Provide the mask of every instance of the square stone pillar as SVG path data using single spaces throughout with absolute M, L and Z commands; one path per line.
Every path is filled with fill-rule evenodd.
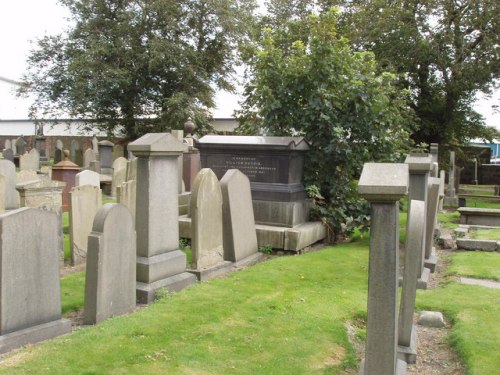
M 456 171 L 455 164 L 455 152 L 450 150 L 450 162 L 449 169 L 448 184 L 445 197 L 444 198 L 444 205 L 448 206 L 457 207 L 458 205 L 458 198 L 456 194 L 455 185 L 455 175 Z
M 365 163 L 358 185 L 359 195 L 371 202 L 371 226 L 369 264 L 367 324 L 367 333 L 365 357 L 360 369 L 360 374 L 367 375 L 382 374 L 386 375 L 397 374 L 406 374 L 406 362 L 397 359 L 398 323 L 398 277 L 399 255 L 399 199 L 408 194 L 409 178 L 407 164 Z
M 178 291 L 194 283 L 196 279 L 194 275 L 186 272 L 186 256 L 179 248 L 178 205 L 178 158 L 187 150 L 187 146 L 182 143 L 169 133 L 150 133 L 129 144 L 128 149 L 138 158 L 137 175 L 136 221 L 137 243 L 137 297 L 139 303 L 148 303 L 153 302 L 156 290 L 164 288 L 170 291 Z
M 428 181 L 433 165 L 432 155 L 424 153 L 412 153 L 406 157 L 405 162 L 408 166 L 409 170 L 409 191 L 408 202 L 412 200 L 419 200 L 424 202 L 426 208 L 428 203 Z M 420 268 L 420 271 L 417 283 L 417 288 L 426 290 L 430 272 L 429 270 L 424 268 L 424 252 L 422 251 L 418 258 L 418 264 Z M 408 203 L 408 210 L 407 214 L 409 219 L 411 213 L 411 205 Z M 408 223 L 407 225 L 407 233 L 409 233 Z M 424 238 L 425 236 L 425 227 L 424 229 Z

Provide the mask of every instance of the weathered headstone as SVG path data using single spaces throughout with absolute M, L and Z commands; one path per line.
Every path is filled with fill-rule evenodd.
M 408 230 L 406 240 L 406 245 L 403 283 L 399 315 L 398 338 L 398 357 L 408 363 L 415 363 L 417 354 L 417 331 L 413 325 L 413 321 L 417 284 L 417 280 L 420 276 L 421 269 L 419 263 L 423 251 L 424 241 L 425 203 L 420 200 L 411 200 L 409 204 L 411 207 L 411 214 L 408 218 Z
M 79 186 L 88 185 L 94 186 L 98 188 L 100 188 L 100 178 L 99 174 L 93 171 L 89 170 L 85 170 L 76 174 L 75 179 L 75 186 Z
M 13 148 L 12 147 L 12 144 L 10 140 L 8 139 L 7 138 L 4 142 L 4 150 L 9 149 Z
M 40 178 L 34 170 L 22 170 L 16 173 L 16 184 L 18 184 L 35 183 L 40 182 Z
M 458 206 L 458 198 L 456 194 L 455 183 L 456 168 L 455 163 L 455 152 L 450 150 L 450 162 L 448 178 L 448 185 L 446 190 L 446 194 L 444 198 L 444 205 L 451 206 Z
M 98 146 L 99 142 L 96 136 L 95 135 L 92 139 L 92 150 L 96 153 L 94 154 L 98 154 L 99 153 L 99 149 Z
M 438 209 L 440 212 L 443 211 L 444 202 L 445 192 L 445 178 L 446 172 L 443 170 L 441 170 L 440 173 L 440 182 L 439 195 L 440 199 L 439 200 Z
M 127 159 L 123 157 L 118 157 L 120 158 L 115 159 L 112 166 L 113 172 L 111 191 L 111 196 L 116 197 L 116 192 L 117 186 L 121 186 L 122 183 L 126 181 L 127 163 L 128 163 Z
M 1 214 L 5 212 L 5 194 L 7 186 L 7 181 L 6 177 L 0 174 L 0 214 Z
M 8 160 L 0 160 L 0 174 L 6 177 L 5 203 L 5 209 L 8 210 L 12 209 L 19 208 L 19 195 L 15 188 L 16 182 L 16 172 L 14 163 Z
M 70 158 L 73 162 L 79 166 L 83 166 L 83 152 L 81 148 L 80 143 L 78 140 L 74 139 L 71 141 L 70 150 Z
M 3 158 L 6 160 L 10 160 L 8 161 L 14 162 L 14 154 L 13 150 L 9 148 L 10 149 L 4 149 L 3 152 Z
M 88 236 L 92 230 L 92 226 L 95 216 L 102 205 L 102 195 L 101 190 L 97 187 L 89 185 L 83 185 L 71 189 L 70 194 L 69 220 L 70 234 L 70 247 L 71 261 L 72 265 L 77 265 L 85 262 L 87 255 L 87 244 Z
M 27 344 L 35 343 L 71 332 L 71 321 L 61 318 L 61 296 L 59 278 L 57 224 L 57 216 L 52 212 L 29 208 L 22 208 L 0 216 L 0 354 Z M 29 228 L 20 237 L 18 228 Z
M 425 253 L 424 264 L 426 268 L 430 269 L 431 272 L 434 272 L 436 267 L 437 259 L 435 252 L 434 241 L 434 229 L 436 225 L 437 212 L 439 201 L 439 193 L 440 179 L 436 178 L 429 178 L 428 185 L 428 198 L 426 210 L 425 246 Z
M 113 160 L 115 160 L 120 157 L 124 157 L 124 147 L 120 144 L 115 144 L 113 148 Z
M 31 149 L 29 152 L 24 154 L 20 156 L 20 170 L 27 170 L 38 171 L 40 167 L 40 155 L 37 149 Z
M 16 145 L 17 155 L 24 155 L 27 150 L 26 151 L 27 143 L 26 141 L 25 141 L 23 136 L 22 136 L 18 138 L 15 143 Z
M 358 185 L 359 195 L 371 202 L 371 227 L 369 261 L 367 326 L 365 358 L 361 365 L 360 374 L 382 374 L 386 375 L 401 374 L 406 374 L 406 362 L 397 359 L 398 317 L 397 311 L 398 303 L 399 233 L 399 200 L 408 194 L 409 178 L 408 164 L 365 163 Z
M 205 168 L 200 171 L 195 179 L 193 186 L 190 207 L 190 214 L 192 222 L 191 230 L 192 266 L 192 270 L 202 270 L 212 268 L 223 264 L 224 260 L 223 244 L 222 221 L 222 196 L 220 184 L 216 176 L 211 169 Z
M 227 171 L 221 181 L 223 216 L 223 235 L 224 259 L 233 262 L 237 262 L 258 253 L 257 237 L 255 227 L 255 223 L 251 198 L 250 183 L 249 179 L 243 173 L 236 169 L 232 169 Z
M 126 181 L 135 180 L 137 179 L 137 165 L 138 159 L 135 157 L 133 157 L 133 158 L 129 160 L 127 164 Z
M 56 164 L 60 162 L 64 159 L 63 144 L 63 142 L 59 139 L 57 139 L 56 142 L 56 147 L 54 155 L 54 164 Z
M 93 224 L 92 231 L 88 238 L 88 249 L 86 275 L 84 312 L 84 324 L 90 324 L 98 323 L 110 317 L 127 313 L 134 310 L 136 303 L 136 236 L 130 213 L 122 204 L 107 204 L 98 211 Z
M 96 155 L 94 150 L 90 148 L 84 152 L 83 159 L 83 167 L 87 169 L 89 169 L 91 164 L 91 162 L 96 161 Z
M 99 158 L 101 170 L 101 173 L 111 175 L 113 171 L 112 166 L 113 168 L 113 148 L 114 144 L 110 141 L 104 140 L 105 141 L 100 141 L 98 145 L 99 149 Z
M 17 151 L 16 144 L 17 139 L 12 139 L 11 142 L 11 149 L 13 150 L 13 154 L 16 155 L 17 155 Z
M 173 291 L 177 291 L 196 282 L 195 276 L 186 272 L 186 256 L 179 248 L 177 158 L 188 148 L 169 133 L 150 133 L 129 144 L 128 147 L 138 159 L 137 173 L 136 218 L 137 244 L 137 298 L 140 303 L 149 303 L 153 301 L 157 289 L 164 288 Z
M 183 173 L 183 155 L 180 155 L 178 159 L 178 170 L 179 176 L 178 180 L 179 186 L 179 194 L 183 193 L 184 192 Z M 171 134 L 181 142 L 183 142 L 184 137 L 184 133 L 183 130 L 171 130 Z
M 129 210 L 132 216 L 133 222 L 135 228 L 136 218 L 136 190 L 137 182 L 134 180 L 130 180 L 121 184 L 121 185 L 117 190 L 117 201 L 122 204 L 126 206 Z

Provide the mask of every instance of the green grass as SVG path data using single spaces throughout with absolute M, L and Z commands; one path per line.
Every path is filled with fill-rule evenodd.
M 497 209 L 500 208 L 500 202 L 496 202 L 491 200 L 478 198 L 466 198 L 466 207 L 488 208 L 493 208 Z
M 0 364 L 1 372 L 49 374 L 120 374 L 313 374 L 338 373 L 344 368 L 355 368 L 357 364 L 354 350 L 348 341 L 344 322 L 366 310 L 367 270 L 367 247 L 353 243 L 295 257 L 281 257 L 232 274 L 226 278 L 213 280 L 170 295 L 147 308 L 130 315 L 111 319 L 95 327 L 79 329 L 69 336 L 58 338 L 24 350 L 20 358 Z
M 452 211 L 447 211 L 438 213 L 438 220 L 444 228 L 453 229 L 458 227 L 460 220 L 460 214 L 458 211 L 454 210 Z
M 454 252 L 451 261 L 451 263 L 446 271 L 447 275 L 453 275 L 484 279 L 488 279 L 500 281 L 500 253 L 493 252 L 473 251 L 465 251 L 463 252 Z
M 83 309 L 84 301 L 85 279 L 85 272 L 76 272 L 65 276 L 61 278 L 61 297 L 62 311 L 63 315 L 75 311 Z
M 470 238 L 486 240 L 496 240 L 500 241 L 500 229 L 478 229 L 469 232 L 469 236 Z

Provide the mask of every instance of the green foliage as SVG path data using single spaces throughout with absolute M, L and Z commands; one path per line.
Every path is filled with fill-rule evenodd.
M 105 0 L 61 0 L 62 4 L 69 8 L 73 22 L 71 28 L 63 34 L 42 37 L 28 59 L 29 68 L 25 75 L 21 93 L 35 97 L 29 116 L 35 119 L 65 117 L 90 119 L 86 127 L 96 126 L 109 132 L 122 132 L 132 140 L 145 133 L 180 128 L 190 115 L 201 130 L 208 127 L 209 109 L 213 107 L 214 88 L 233 89 L 232 75 L 237 58 L 238 43 L 247 35 L 255 0 L 206 0 L 202 1 L 132 0 L 119 1 Z
M 500 3 L 493 0 L 473 0 L 459 1 L 437 0 L 397 0 L 390 3 L 382 0 L 366 1 L 342 1 L 344 6 L 342 29 L 351 39 L 359 50 L 369 50 L 374 52 L 380 68 L 398 74 L 400 87 L 411 91 L 411 105 L 418 119 L 419 129 L 411 135 L 417 144 L 421 142 L 455 145 L 463 144 L 474 138 L 490 139 L 498 134 L 494 129 L 485 127 L 483 118 L 473 109 L 476 94 L 481 91 L 489 94 L 499 82 L 500 64 L 498 57 L 498 46 L 500 39 Z
M 272 254 L 273 250 L 272 246 L 270 245 L 261 245 L 260 247 L 259 245 L 258 251 L 264 254 Z
M 391 161 L 400 159 L 408 143 L 409 132 L 406 125 L 409 121 L 409 115 L 405 106 L 404 92 L 395 89 L 393 75 L 387 73 L 377 74 L 374 56 L 368 52 L 353 52 L 347 40 L 336 33 L 337 12 L 331 11 L 319 16 L 310 16 L 305 19 L 292 19 L 280 26 L 265 29 L 253 47 L 248 47 L 246 53 L 251 69 L 251 79 L 245 90 L 245 100 L 241 110 L 238 114 L 242 132 L 282 136 L 304 136 L 312 146 L 307 155 L 305 164 L 305 181 L 314 203 L 313 218 L 321 220 L 328 226 L 332 241 L 338 235 L 366 222 L 367 218 L 366 203 L 361 202 L 356 193 L 356 184 L 352 181 L 358 177 L 364 163 L 368 161 Z M 299 30 L 296 39 L 292 37 L 295 30 Z

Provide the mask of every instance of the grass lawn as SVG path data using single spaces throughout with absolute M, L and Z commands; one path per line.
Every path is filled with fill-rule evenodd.
M 500 229 L 476 229 L 478 230 L 469 231 L 469 236 L 470 238 L 487 240 L 495 240 L 500 241 Z
M 454 252 L 452 258 L 451 264 L 446 271 L 446 274 L 483 279 L 488 279 L 500 281 L 500 253 L 495 252 L 473 251 L 462 251 L 458 252 Z

